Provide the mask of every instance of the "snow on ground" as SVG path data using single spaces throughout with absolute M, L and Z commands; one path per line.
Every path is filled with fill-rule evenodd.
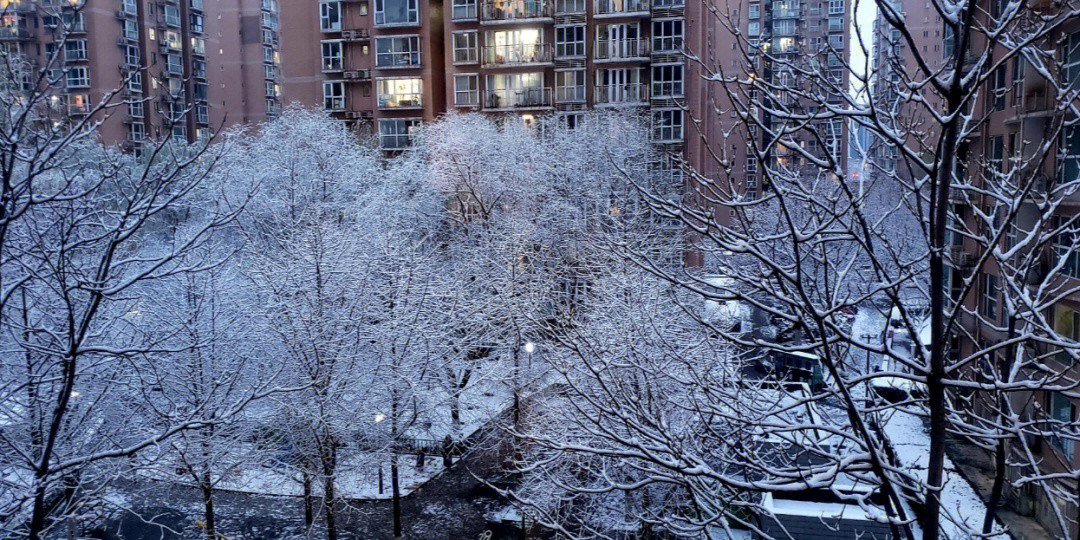
M 986 511 L 985 505 L 970 483 L 960 475 L 956 466 L 946 454 L 944 459 L 945 483 L 942 493 L 942 531 L 949 540 L 963 540 L 971 537 L 965 530 L 981 531 L 983 517 Z M 920 477 L 925 481 L 929 455 L 930 439 L 927 427 L 919 416 L 900 410 L 892 410 L 885 419 L 882 427 L 896 454 L 902 469 L 920 472 Z M 888 322 L 878 308 L 870 306 L 857 311 L 853 332 L 855 339 L 862 340 L 864 335 L 872 335 L 878 344 Z

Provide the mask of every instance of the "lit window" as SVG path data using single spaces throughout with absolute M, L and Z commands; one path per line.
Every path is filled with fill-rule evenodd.
M 422 78 L 399 78 L 381 79 L 377 81 L 378 97 L 378 108 L 418 108 L 422 106 Z

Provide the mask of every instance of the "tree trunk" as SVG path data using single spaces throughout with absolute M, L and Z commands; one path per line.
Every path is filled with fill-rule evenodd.
M 402 535 L 401 497 L 400 490 L 398 463 L 398 456 L 392 449 L 391 460 L 392 505 L 394 538 L 400 538 Z
M 328 540 L 337 540 L 337 534 L 334 507 L 335 506 L 334 481 L 333 473 L 332 472 L 326 476 L 324 483 L 324 509 Z
M 211 481 L 209 468 L 205 468 L 200 486 L 202 491 L 204 506 L 204 519 L 206 535 L 207 540 L 215 540 L 216 536 L 215 520 L 214 513 Z
M 305 471 L 303 474 L 303 492 L 305 523 L 306 527 L 309 531 L 313 524 L 313 514 L 312 493 L 311 478 L 309 473 Z

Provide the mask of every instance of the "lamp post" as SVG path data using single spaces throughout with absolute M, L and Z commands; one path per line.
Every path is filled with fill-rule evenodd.
M 528 368 L 531 372 L 531 361 L 532 355 L 535 350 L 535 344 L 530 341 L 525 344 L 525 350 L 528 356 L 527 362 L 528 364 Z

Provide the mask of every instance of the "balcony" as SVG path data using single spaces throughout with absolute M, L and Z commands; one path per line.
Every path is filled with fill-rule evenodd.
M 494 110 L 530 109 L 552 107 L 552 88 L 535 88 L 488 90 L 485 94 L 484 105 L 485 109 Z
M 594 60 L 598 62 L 605 62 L 639 60 L 647 60 L 649 56 L 649 41 L 644 38 L 615 41 L 602 40 L 598 42 L 594 52 Z
M 586 100 L 586 86 L 568 86 L 566 87 L 557 87 L 555 90 L 555 103 L 584 103 Z
M 599 17 L 636 16 L 648 16 L 651 5 L 649 0 L 596 0 L 594 7 L 594 16 Z
M 1007 120 L 1007 123 L 1015 123 L 1027 119 L 1047 118 L 1053 116 L 1056 110 L 1057 102 L 1055 99 L 1051 99 L 1046 87 L 1041 87 L 1024 92 L 1021 98 L 1016 104 L 1016 114 Z
M 535 21 L 545 19 L 553 19 L 553 5 L 544 0 L 514 0 L 509 2 L 484 2 L 482 6 L 483 23 L 488 24 L 510 23 Z
M 0 40 L 21 40 L 30 39 L 33 34 L 29 28 L 22 26 L 0 26 Z
M 345 41 L 364 41 L 370 39 L 370 35 L 368 29 L 357 29 L 353 30 L 341 30 L 341 38 Z
M 483 47 L 483 63 L 485 67 L 545 64 L 552 63 L 553 54 L 551 44 L 545 43 L 535 43 L 533 44 L 501 45 L 487 46 Z
M 598 86 L 595 90 L 595 104 L 598 106 L 629 106 L 644 105 L 648 100 L 649 89 L 647 84 L 625 84 L 619 85 Z

